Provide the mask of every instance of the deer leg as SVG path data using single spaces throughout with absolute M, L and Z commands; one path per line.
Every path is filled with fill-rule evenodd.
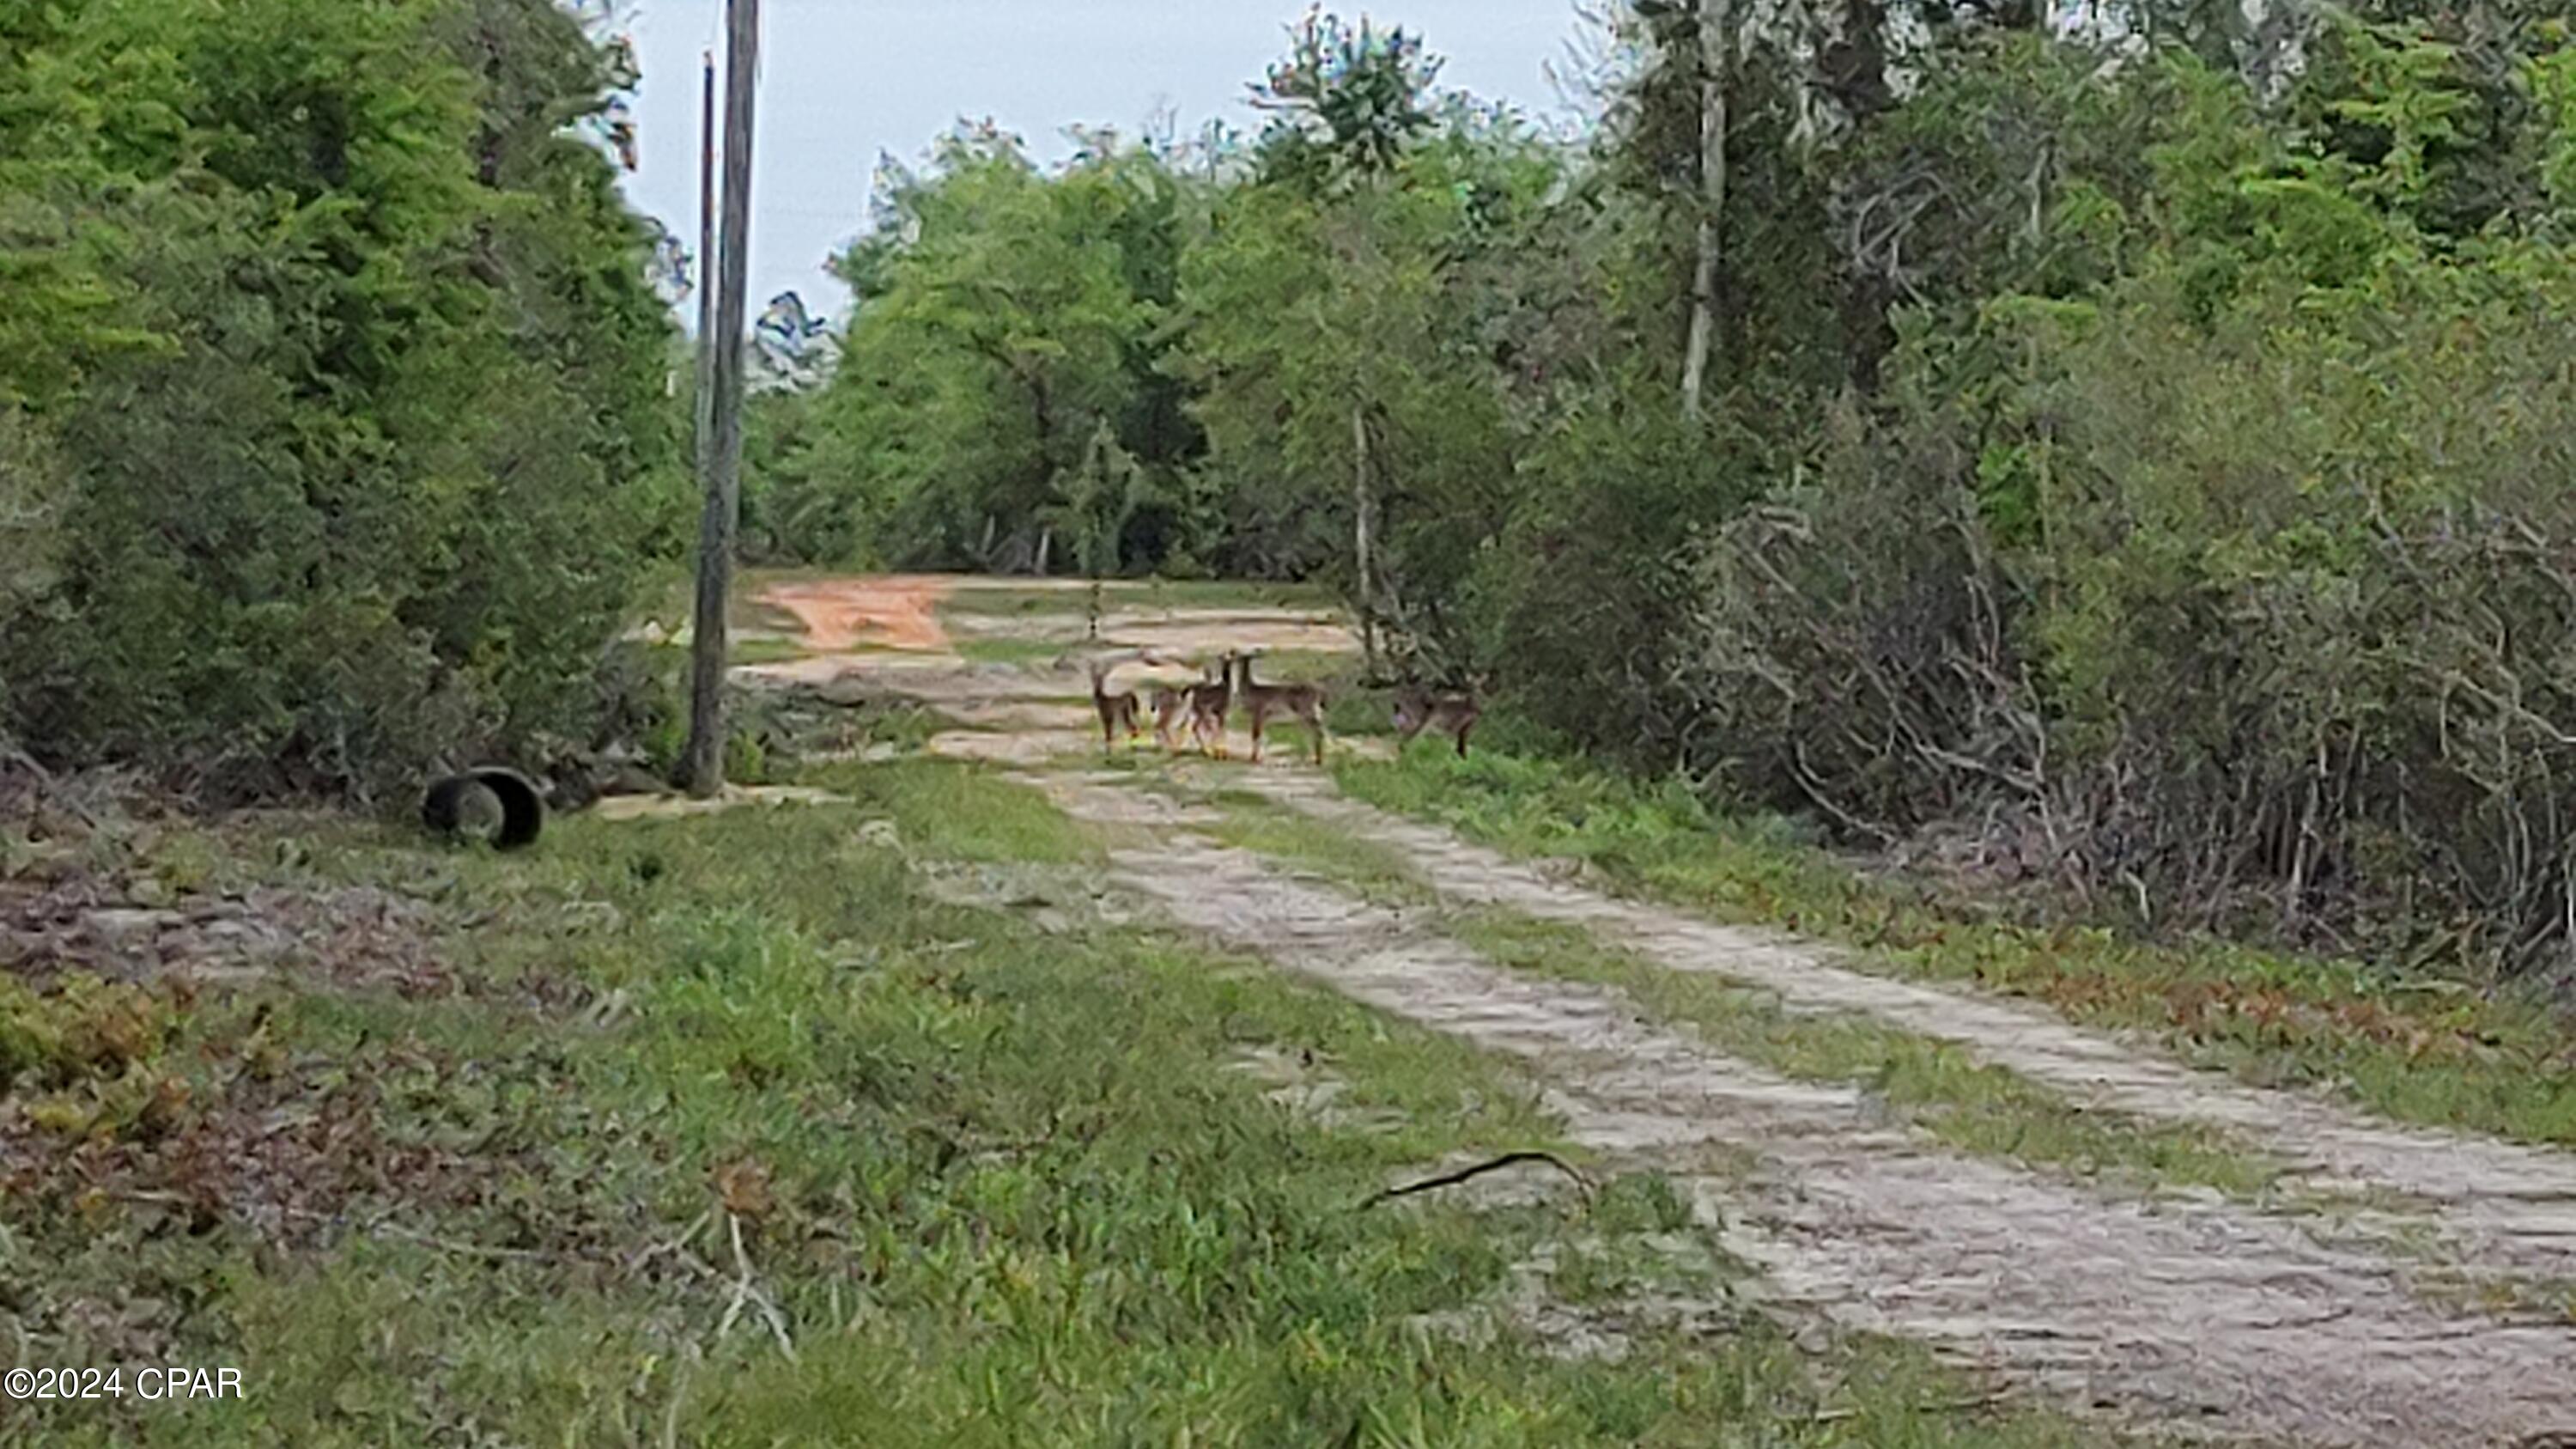
M 1468 738 L 1473 728 L 1473 720 L 1461 724 L 1456 733 L 1456 742 L 1457 754 L 1460 759 L 1465 759 L 1468 754 Z

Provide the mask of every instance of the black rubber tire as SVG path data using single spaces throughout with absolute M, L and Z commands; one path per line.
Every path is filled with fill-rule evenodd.
M 519 849 L 532 843 L 540 837 L 546 817 L 544 798 L 537 786 L 522 774 L 504 767 L 486 766 L 435 781 L 424 795 L 422 814 L 424 825 L 435 834 L 454 837 L 461 825 L 463 801 L 475 790 L 488 791 L 500 806 L 502 820 L 490 843 L 499 849 Z

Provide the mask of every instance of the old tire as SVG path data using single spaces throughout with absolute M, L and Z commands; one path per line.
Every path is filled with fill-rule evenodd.
M 504 767 L 486 766 L 438 780 L 426 791 L 422 808 L 423 823 L 435 834 L 452 837 L 461 833 L 470 801 L 477 793 L 485 794 L 499 806 L 500 823 L 488 839 L 498 849 L 517 849 L 533 843 L 541 835 L 546 813 L 544 798 L 537 786 L 522 774 Z

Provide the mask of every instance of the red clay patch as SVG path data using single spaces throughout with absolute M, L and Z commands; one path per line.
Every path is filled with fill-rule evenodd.
M 934 575 L 894 575 L 790 582 L 773 585 L 762 592 L 759 601 L 786 610 L 800 622 L 808 647 L 821 652 L 843 652 L 866 645 L 933 653 L 947 649 L 947 635 L 936 614 L 936 606 L 956 585 L 952 578 Z

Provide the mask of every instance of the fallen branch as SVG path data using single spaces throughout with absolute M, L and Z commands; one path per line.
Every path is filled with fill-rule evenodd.
M 1904 1412 L 1917 1414 L 1959 1412 L 1992 1407 L 2004 1401 L 2005 1395 L 1999 1391 L 1982 1395 L 1903 1406 Z M 1838 1422 L 1858 1417 L 1865 1413 L 1876 1412 L 1874 1408 L 1842 1407 L 1817 1411 L 1806 1417 L 1808 1422 L 1818 1424 Z
M 746 1301 L 757 1306 L 777 1340 L 784 1356 L 793 1364 L 799 1358 L 789 1335 L 784 1315 L 773 1300 L 756 1285 L 752 1267 L 743 1243 L 739 1217 L 729 1212 L 726 1216 L 732 1250 L 740 1276 L 736 1281 L 733 1298 L 718 1329 L 720 1340 L 730 1330 Z
M 440 1238 L 392 1223 L 377 1223 L 369 1231 L 397 1238 L 452 1255 L 508 1262 L 528 1262 L 554 1264 L 564 1261 L 562 1255 L 545 1251 L 491 1246 Z
M 623 1266 L 628 1273 L 638 1272 L 656 1257 L 666 1254 L 673 1254 L 685 1257 L 689 1246 L 712 1220 L 712 1209 L 702 1213 L 675 1237 L 648 1245 Z
M 1585 1174 L 1555 1154 L 1542 1150 L 1515 1150 L 1448 1173 L 1380 1191 L 1358 1204 L 1354 1210 L 1366 1209 L 1385 1201 L 1461 1183 L 1487 1173 L 1524 1162 L 1540 1162 L 1552 1166 L 1572 1179 L 1579 1186 L 1588 1204 L 1595 1195 L 1595 1186 Z
M 662 1427 L 661 1449 L 677 1449 L 679 1441 L 679 1423 L 686 1398 L 691 1376 L 698 1358 L 696 1347 L 692 1344 L 688 1352 L 678 1358 L 672 1397 L 667 1407 Z

